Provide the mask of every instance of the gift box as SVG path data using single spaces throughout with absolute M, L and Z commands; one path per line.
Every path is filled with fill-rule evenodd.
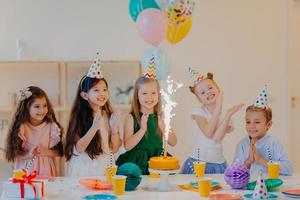
M 32 185 L 28 184 L 29 183 L 24 183 L 24 196 L 22 197 L 22 195 L 20 183 L 14 183 L 11 181 L 5 181 L 3 184 L 3 197 L 6 198 L 24 198 L 37 199 L 42 199 L 43 197 L 44 182 L 33 182 Z M 34 192 L 33 186 L 35 187 L 35 191 Z
M 6 198 L 21 198 L 38 199 L 42 199 L 44 196 L 44 191 L 45 185 L 44 181 L 35 179 L 36 175 L 37 174 L 33 173 L 29 175 L 24 175 L 23 178 L 11 178 L 4 182 L 3 185 L 3 197 Z

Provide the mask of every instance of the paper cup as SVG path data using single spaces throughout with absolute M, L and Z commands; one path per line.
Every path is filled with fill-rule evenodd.
M 110 182 L 112 182 L 112 178 L 115 174 L 116 175 L 117 170 L 117 166 L 112 166 L 111 168 L 107 167 L 105 168 L 105 172 L 106 180 Z
M 211 185 L 212 179 L 210 178 L 201 178 L 198 180 L 199 190 L 200 197 L 208 197 L 211 189 Z
M 201 162 L 197 163 L 199 162 L 194 162 L 193 166 L 194 168 L 194 172 L 197 178 L 198 177 L 204 177 L 205 172 L 206 162 Z
M 119 195 L 123 195 L 125 192 L 125 186 L 126 180 L 126 176 L 122 175 L 116 175 L 112 177 L 113 188 L 114 194 Z
M 279 174 L 280 167 L 279 163 L 273 162 L 269 162 L 267 163 L 268 171 L 268 178 L 270 179 L 274 179 L 278 178 Z

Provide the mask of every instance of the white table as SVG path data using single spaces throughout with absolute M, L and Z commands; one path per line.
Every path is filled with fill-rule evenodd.
M 171 199 L 172 200 L 182 199 L 186 200 L 195 199 L 201 199 L 198 192 L 191 191 L 178 189 L 178 190 L 170 192 L 158 192 L 156 188 L 160 179 L 153 179 L 147 176 L 143 176 L 141 183 L 135 191 L 127 192 L 123 195 L 118 198 L 119 199 L 124 200 L 128 199 L 133 200 L 144 200 L 148 199 L 167 200 Z M 98 191 L 90 190 L 79 184 L 79 178 L 65 177 L 56 177 L 55 180 L 47 183 L 46 194 L 45 200 L 56 199 L 73 200 L 80 199 L 87 195 L 101 193 L 105 192 L 112 193 L 112 191 Z M 279 196 L 279 199 L 289 199 L 280 192 L 286 189 L 295 188 L 300 188 L 300 174 L 289 177 L 280 177 L 285 183 L 278 188 L 279 191 L 274 193 Z M 224 180 L 223 175 L 207 175 L 215 181 L 217 181 L 222 185 L 223 189 L 216 191 L 211 193 L 227 193 L 242 194 L 252 193 L 252 191 L 242 190 L 233 190 L 226 184 Z M 171 184 L 186 184 L 197 179 L 192 175 L 187 175 L 177 174 L 169 176 L 169 180 Z M 104 176 L 99 178 L 104 179 Z

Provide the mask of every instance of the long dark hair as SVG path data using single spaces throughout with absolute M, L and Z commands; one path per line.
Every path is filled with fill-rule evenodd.
M 80 94 L 82 91 L 87 92 L 93 87 L 101 81 L 103 81 L 106 85 L 108 87 L 107 81 L 103 78 L 99 79 L 95 78 L 92 78 L 84 76 L 80 82 L 78 87 L 76 96 L 72 108 L 67 132 L 66 137 L 65 156 L 67 161 L 70 160 L 73 155 L 73 149 L 77 142 L 76 138 L 82 138 L 87 132 L 93 124 L 93 111 L 89 104 L 87 100 L 83 99 Z M 99 129 L 87 147 L 85 151 L 91 159 L 95 159 L 99 155 L 103 153 L 101 142 L 101 135 Z M 111 105 L 108 99 L 105 105 L 101 109 L 106 112 L 109 119 L 111 117 L 112 111 Z
M 22 139 L 18 135 L 20 130 L 20 126 L 24 123 L 30 121 L 30 117 L 29 110 L 31 106 L 35 99 L 40 98 L 45 98 L 47 103 L 48 112 L 42 121 L 50 123 L 55 122 L 61 131 L 61 139 L 63 134 L 63 129 L 61 125 L 57 122 L 53 108 L 51 103 L 47 95 L 41 88 L 35 86 L 31 86 L 27 88 L 32 93 L 30 97 L 26 98 L 18 103 L 17 109 L 14 116 L 7 136 L 5 156 L 7 161 L 15 161 L 16 157 L 27 153 L 22 147 Z M 57 150 L 60 156 L 64 155 L 63 154 L 63 145 L 61 141 L 51 149 Z

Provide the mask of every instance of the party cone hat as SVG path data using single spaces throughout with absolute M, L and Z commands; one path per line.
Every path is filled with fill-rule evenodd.
M 147 78 L 156 79 L 156 66 L 155 59 L 154 55 L 152 55 L 149 60 L 148 63 L 147 67 L 146 68 L 146 72 L 145 70 L 144 77 Z
M 267 88 L 266 84 L 262 90 L 258 95 L 256 100 L 254 104 L 254 106 L 258 107 L 263 109 L 267 107 L 268 103 Z
M 205 77 L 195 70 L 190 67 L 189 66 L 189 71 L 190 75 L 194 82 L 194 86 L 195 85 L 201 81 L 201 80 L 205 79 Z
M 253 195 L 253 199 L 268 199 L 269 196 L 267 190 L 264 179 L 263 178 L 262 172 L 260 172 L 257 180 Z
M 98 51 L 96 57 L 93 62 L 90 66 L 89 70 L 87 74 L 87 77 L 101 79 L 99 78 L 103 78 L 103 74 L 101 68 L 101 62 L 99 53 Z

